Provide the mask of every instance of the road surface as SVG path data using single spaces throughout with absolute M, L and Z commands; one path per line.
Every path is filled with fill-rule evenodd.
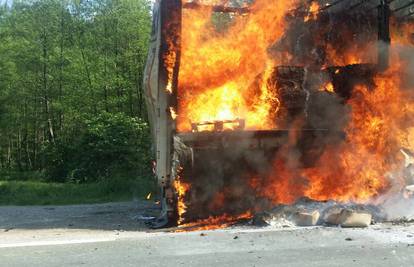
M 138 215 L 153 208 L 150 204 L 130 203 L 60 207 L 36 207 L 26 208 L 16 207 L 0 208 L 0 266 L 171 266 L 394 266 L 414 266 L 414 224 L 398 225 L 374 225 L 367 229 L 343 229 L 335 227 L 293 228 L 257 228 L 248 226 L 238 227 L 223 230 L 179 233 L 173 232 L 156 232 L 148 229 L 136 220 Z

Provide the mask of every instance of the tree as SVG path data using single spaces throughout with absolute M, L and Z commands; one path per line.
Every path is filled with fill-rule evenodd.
M 89 119 L 115 114 L 142 122 L 146 120 L 141 83 L 149 39 L 151 14 L 149 0 L 91 0 L 19 0 L 10 5 L 0 7 L 0 102 L 0 169 L 42 171 L 50 170 L 57 162 L 51 159 L 51 152 L 61 153 L 62 141 L 68 146 L 79 141 L 76 137 L 83 134 L 88 128 L 85 122 Z M 147 128 L 141 127 L 139 131 L 145 132 Z M 86 156 L 78 153 L 79 158 Z M 63 158 L 56 154 L 56 158 Z

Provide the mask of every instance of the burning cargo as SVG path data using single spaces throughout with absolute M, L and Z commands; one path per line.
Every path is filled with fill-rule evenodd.
M 249 218 L 283 204 L 292 204 L 304 198 L 322 202 L 331 200 L 341 204 L 354 203 L 378 206 L 395 197 L 409 198 L 409 191 L 405 189 L 410 183 L 404 161 L 414 147 L 414 82 L 410 76 L 413 71 L 414 48 L 411 42 L 414 26 L 408 14 L 400 15 L 402 6 L 410 7 L 403 1 L 367 1 L 257 0 L 253 1 L 207 0 L 160 0 L 154 3 L 152 41 L 145 75 L 146 97 L 156 155 L 156 173 L 161 189 L 163 214 L 153 225 L 160 226 L 179 224 L 227 225 L 239 219 Z M 299 217 L 314 222 L 316 212 L 303 212 Z

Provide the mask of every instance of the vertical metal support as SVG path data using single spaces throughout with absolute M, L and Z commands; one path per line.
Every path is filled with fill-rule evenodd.
M 170 30 L 170 37 L 174 47 L 175 58 L 175 62 L 173 70 L 173 91 L 170 98 L 170 104 L 175 110 L 178 114 L 178 83 L 179 73 L 181 58 L 181 42 L 182 20 L 182 0 L 170 0 L 171 4 L 173 7 L 171 10 L 172 14 L 170 27 L 169 32 Z
M 160 0 L 160 20 L 161 26 L 159 62 L 158 85 L 158 95 L 157 144 L 157 174 L 159 183 L 162 189 L 163 199 L 163 213 L 166 213 L 169 223 L 173 223 L 175 210 L 174 202 L 173 181 L 175 177 L 172 177 L 172 164 L 174 149 L 174 136 L 176 127 L 174 118 L 172 117 L 171 108 L 176 109 L 177 101 L 178 72 L 179 68 L 181 27 L 181 19 L 182 5 L 181 0 Z
M 388 70 L 390 57 L 389 53 L 391 41 L 390 32 L 390 15 L 391 11 L 387 0 L 381 0 L 378 9 L 378 67 L 378 71 L 383 71 Z
M 182 0 L 161 0 L 161 31 L 160 70 L 160 75 L 161 79 L 168 79 L 169 72 L 172 72 L 172 86 L 171 91 L 168 96 L 168 104 L 176 110 L 177 106 L 177 97 L 178 79 L 181 54 L 181 39 L 182 17 Z M 174 62 L 170 62 L 171 58 L 166 59 L 173 54 Z M 172 65 L 173 69 L 168 68 Z M 166 65 L 170 63 L 170 66 Z

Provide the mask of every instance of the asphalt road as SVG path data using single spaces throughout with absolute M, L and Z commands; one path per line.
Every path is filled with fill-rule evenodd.
M 143 228 L 124 227 L 127 229 L 101 229 L 82 227 L 62 228 L 60 223 L 55 227 L 32 227 L 26 222 L 25 227 L 7 228 L 0 221 L 0 248 L 0 266 L 132 266 L 394 266 L 414 266 L 414 225 L 374 225 L 367 229 L 347 229 L 323 227 L 305 228 L 264 228 L 242 227 L 212 231 L 176 233 L 172 232 L 153 232 Z M 0 216 L 5 215 L 4 210 L 0 209 Z M 7 220 L 10 227 L 11 219 Z M 83 221 L 88 220 L 84 216 Z

